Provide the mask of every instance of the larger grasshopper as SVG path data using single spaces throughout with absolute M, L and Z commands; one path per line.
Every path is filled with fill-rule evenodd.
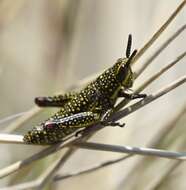
M 124 124 L 109 122 L 105 122 L 107 117 L 110 115 L 118 98 L 122 97 L 130 99 L 140 98 L 144 98 L 146 96 L 143 94 L 129 94 L 124 91 L 132 87 L 134 79 L 134 75 L 131 69 L 131 63 L 137 52 L 137 50 L 134 50 L 131 55 L 132 36 L 129 34 L 128 41 L 126 52 L 126 57 L 118 59 L 116 63 L 111 67 L 104 72 L 79 92 L 73 93 L 67 93 L 67 94 L 50 97 L 39 97 L 35 98 L 35 102 L 38 106 L 43 107 L 60 107 L 61 109 L 47 120 L 34 127 L 31 131 L 24 135 L 24 142 L 31 144 L 52 144 L 61 141 L 68 136 L 78 131 L 100 122 L 105 125 L 109 125 L 113 126 L 117 125 L 121 127 Z

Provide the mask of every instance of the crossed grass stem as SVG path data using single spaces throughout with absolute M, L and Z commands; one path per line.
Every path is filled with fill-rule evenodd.
M 11 170 L 7 170 L 4 168 L 5 176 L 7 173 L 7 175 L 18 170 L 19 169 L 40 158 L 42 158 L 45 156 L 47 156 L 52 153 L 55 152 L 60 149 L 69 145 L 73 142 L 80 141 L 78 140 L 83 140 L 84 137 L 80 137 L 80 138 L 71 141 L 71 142 L 64 144 L 60 145 L 62 144 L 55 145 L 44 150 L 39 153 L 36 154 L 29 158 L 22 161 L 16 163 L 9 167 L 6 168 L 9 169 Z M 175 17 L 178 13 L 183 7 L 185 5 L 186 1 L 183 1 L 176 10 L 166 22 L 163 26 L 144 47 L 144 48 L 141 49 L 140 53 L 136 56 L 136 60 L 135 61 L 141 57 L 145 51 L 146 51 L 162 32 L 162 31 L 166 29 L 166 28 Z M 32 117 L 34 116 L 32 115 L 39 113 L 41 109 L 35 108 L 27 115 L 27 117 L 20 118 L 19 123 L 15 124 L 14 125 L 9 131 L 11 131 L 15 129 Z M 166 91 L 167 93 L 172 87 L 175 88 L 178 86 L 176 85 L 180 85 L 184 83 L 186 79 L 185 76 L 173 84 L 168 86 L 168 87 Z M 56 170 L 56 166 L 54 166 L 46 176 L 45 174 L 45 179 L 49 176 L 49 177 L 53 176 Z M 122 114 L 126 115 L 127 108 L 125 108 L 124 111 L 118 112 L 121 114 L 116 118 L 120 118 Z M 136 109 L 139 109 L 139 104 L 144 104 L 144 102 L 142 102 L 137 104 L 137 108 L 135 104 L 134 108 Z M 160 91 L 158 95 L 157 92 L 155 95 L 159 97 L 159 96 L 163 95 Z M 43 186 L 46 181 L 47 180 L 44 180 L 43 179 L 42 186 Z M 65 161 L 61 162 L 60 162 L 59 166 L 63 164 L 64 164 Z M 96 131 L 96 127 L 95 129 L 95 133 L 98 129 L 99 131 L 99 125 Z M 156 98 L 154 97 L 150 97 L 154 100 Z M 147 102 L 149 103 L 150 102 L 149 98 Z M 0 172 L 2 175 L 2 169 Z M 130 111 L 130 109 L 127 110 Z M 43 175 L 44 176 L 45 172 Z M 40 185 L 42 184 L 37 184 Z
M 25 160 L 26 161 L 19 162 L 10 166 L 7 169 L 6 167 L 3 174 L 1 169 L 0 175 L 2 177 L 16 171 L 24 166 L 24 164 L 28 165 L 30 163 L 39 158 L 35 156 L 40 156 L 40 158 L 42 158 L 41 153 L 46 153 L 47 149 L 48 151 L 46 155 L 48 155 L 64 147 L 74 145 L 76 146 L 76 149 L 70 148 L 67 152 L 63 157 L 56 160 L 52 165 L 52 166 L 47 169 L 35 182 L 31 183 L 29 181 L 28 185 L 33 184 L 39 187 L 43 187 L 49 178 L 53 176 L 55 172 L 60 166 L 62 164 L 67 161 L 67 159 L 63 159 L 67 157 L 68 154 L 68 159 L 72 153 L 74 153 L 77 148 L 84 148 L 100 150 L 115 152 L 123 152 L 133 154 L 151 155 L 169 158 L 170 159 L 179 159 L 184 160 L 186 159 L 186 155 L 185 153 L 173 152 L 166 151 L 153 149 L 135 148 L 129 147 L 124 147 L 113 145 L 108 145 L 92 143 L 81 143 L 80 139 L 82 139 L 82 136 L 79 140 L 77 139 L 66 144 L 61 144 L 55 145 L 46 149 L 35 155 Z M 155 93 L 155 94 L 157 98 L 164 93 L 165 93 L 171 90 L 170 85 L 168 87 L 164 89 L 159 91 L 159 93 Z M 186 82 L 186 76 L 178 80 L 172 84 L 172 88 L 175 88 L 175 84 L 179 84 L 179 85 L 183 83 L 183 81 Z M 20 189 L 25 189 L 25 184 L 23 184 L 23 188 Z M 50 148 L 54 148 L 55 146 L 55 151 Z M 85 137 L 87 141 L 89 137 Z M 142 108 L 144 105 L 146 104 L 142 104 Z M 154 100 L 154 97 L 151 99 Z M 100 129 L 99 127 L 98 130 Z

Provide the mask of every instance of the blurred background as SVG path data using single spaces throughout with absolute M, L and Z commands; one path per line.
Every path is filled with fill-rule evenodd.
M 120 57 L 124 57 L 128 34 L 133 34 L 133 48 L 140 49 L 178 6 L 181 0 L 158 0 L 154 1 L 142 0 L 104 0 L 100 1 L 82 0 L 34 0 L 30 1 L 20 0 L 0 0 L 0 7 L 0 109 L 0 118 L 28 110 L 35 105 L 33 101 L 36 96 L 50 95 L 60 91 L 65 91 L 81 80 L 109 67 Z M 110 167 L 85 176 L 76 177 L 50 184 L 46 189 L 66 189 L 73 190 L 89 188 L 89 190 L 140 189 L 186 189 L 185 177 L 186 163 L 179 164 L 174 161 L 139 157 L 135 157 Z M 159 137 L 164 126 L 173 124 L 172 120 L 183 107 L 186 101 L 185 90 L 186 86 L 183 85 L 172 92 L 125 118 L 126 128 L 106 128 L 95 135 L 92 141 L 112 144 L 136 146 L 147 146 L 150 141 Z M 134 87 L 139 86 L 142 82 L 174 59 L 185 50 L 186 39 L 184 31 L 154 62 L 136 81 Z M 117 158 L 120 154 L 79 150 L 65 165 L 59 172 L 63 173 L 79 170 L 113 158 Z M 158 148 L 181 151 L 186 151 L 185 115 L 164 135 L 159 143 Z M 16 161 L 27 157 L 37 151 L 41 147 L 18 145 L 8 145 L 0 144 L 0 167 L 2 168 Z M 50 156 L 49 158 L 36 163 L 17 173 L 0 181 L 1 186 L 11 185 L 34 179 L 42 173 L 54 158 Z M 168 37 L 186 23 L 186 12 L 184 8 L 173 22 L 148 52 L 136 63 L 135 67 L 140 66 Z M 184 59 L 145 90 L 148 95 L 185 74 L 186 67 Z M 34 118 L 14 133 L 22 134 L 44 118 L 47 118 L 54 109 L 52 109 Z M 1 125 L 2 130 L 9 124 L 8 123 Z M 174 170 L 168 171 L 174 166 Z

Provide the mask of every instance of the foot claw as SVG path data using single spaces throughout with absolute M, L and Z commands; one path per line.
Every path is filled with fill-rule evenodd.
M 132 94 L 131 97 L 133 99 L 144 98 L 148 96 L 145 94 Z
M 118 123 L 118 126 L 122 128 L 125 126 L 125 123 Z
M 125 123 L 113 122 L 103 122 L 101 123 L 105 126 L 109 126 L 116 127 L 114 126 L 124 127 L 125 125 Z
M 77 137 L 83 134 L 84 130 L 79 130 L 81 131 L 77 131 L 74 136 Z

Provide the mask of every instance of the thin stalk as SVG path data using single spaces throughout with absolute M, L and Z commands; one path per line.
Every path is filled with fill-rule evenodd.
M 79 140 L 83 139 L 85 134 L 84 134 L 80 137 L 76 137 L 78 138 L 73 137 L 67 141 L 66 142 L 57 144 L 43 150 L 38 153 L 34 154 L 34 155 L 27 158 L 14 163 L 0 170 L 0 178 L 1 178 L 15 172 L 20 169 L 35 161 L 43 158 L 50 155 L 51 154 L 58 151 L 63 148 L 71 145 Z M 112 118 L 113 120 L 117 120 L 122 118 L 123 117 L 128 115 L 137 110 L 141 108 L 147 104 L 155 100 L 163 95 L 167 93 L 186 82 L 186 76 L 184 76 L 172 83 L 155 93 L 149 96 L 143 100 L 136 103 L 121 111 L 116 113 Z M 91 131 L 91 133 L 99 130 L 104 127 L 102 126 L 98 124 L 98 125 L 92 127 L 93 131 Z M 90 135 L 90 133 L 86 134 L 86 135 Z
M 186 152 L 182 152 L 170 151 L 163 150 L 150 148 L 143 148 L 126 146 L 122 146 L 103 144 L 99 143 L 85 142 L 77 142 L 73 144 L 76 148 L 77 146 L 83 149 L 93 150 L 102 151 L 114 152 L 121 153 L 135 154 L 139 155 L 152 156 L 166 158 L 170 159 L 183 160 L 185 161 L 186 159 Z
M 147 51 L 158 38 L 168 26 L 178 14 L 183 8 L 185 6 L 186 2 L 186 0 L 184 0 L 176 9 L 171 15 L 168 19 L 158 30 L 148 41 L 139 51 L 137 55 L 135 57 L 133 61 L 134 64 L 146 51 Z
M 82 175 L 88 174 L 99 170 L 104 168 L 115 164 L 125 160 L 133 156 L 134 155 L 126 155 L 128 156 L 123 156 L 120 158 L 112 160 L 106 161 L 102 163 L 95 166 L 91 167 L 87 169 L 82 170 L 72 173 L 60 175 L 60 174 L 55 176 L 54 179 L 54 181 L 57 181 L 67 179 L 72 177 L 76 177 Z

